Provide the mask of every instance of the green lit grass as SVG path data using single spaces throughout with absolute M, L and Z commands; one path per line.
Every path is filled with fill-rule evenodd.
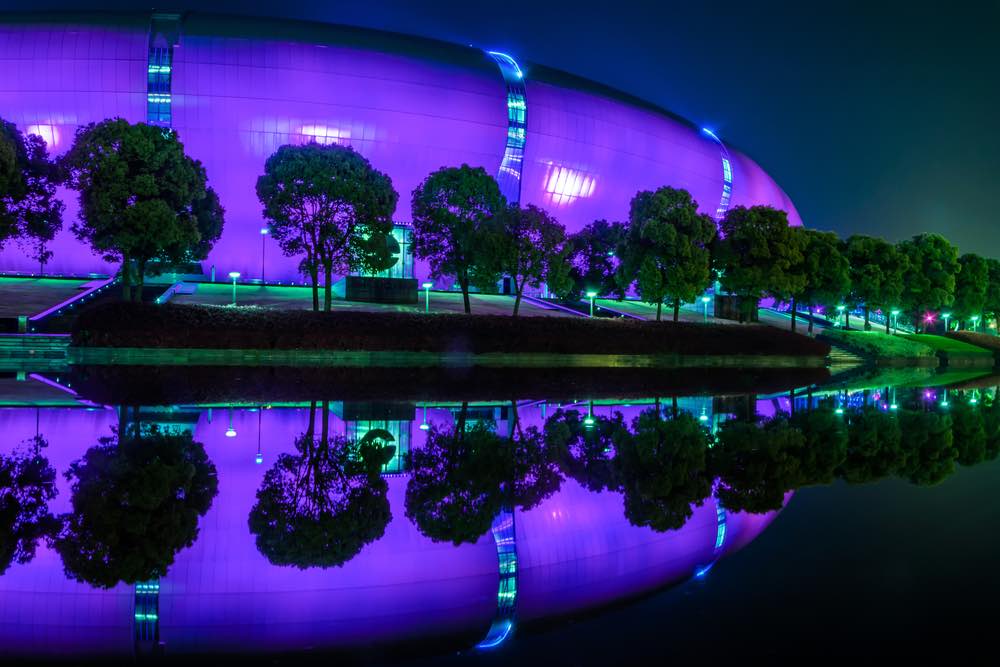
M 911 340 L 909 336 L 886 334 L 880 331 L 869 331 L 834 329 L 826 329 L 822 335 L 831 342 L 858 354 L 871 358 L 929 358 L 935 356 L 935 349 L 921 341 Z
M 992 356 L 993 352 L 960 340 L 931 334 L 901 334 L 899 337 L 927 346 L 937 352 L 943 352 L 947 354 L 958 354 L 968 356 Z

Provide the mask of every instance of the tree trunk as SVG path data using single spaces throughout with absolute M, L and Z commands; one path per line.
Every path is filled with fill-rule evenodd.
M 673 306 L 673 322 L 679 322 L 679 316 L 680 300 L 675 298 Z
M 794 332 L 796 331 L 796 309 L 797 305 L 795 297 L 791 301 L 791 331 Z
M 850 328 L 850 311 L 845 309 L 844 313 L 845 325 L 845 329 L 849 330 Z
M 658 302 L 657 304 L 656 319 L 657 322 L 661 321 L 662 302 Z
M 795 416 L 795 389 L 792 387 L 789 391 L 789 399 L 790 415 Z
M 869 306 L 865 303 L 864 310 L 864 331 L 871 331 L 870 318 L 870 310 Z
M 319 279 L 318 274 L 318 268 L 315 264 L 311 263 L 309 269 L 312 286 L 312 304 L 314 312 L 319 312 L 319 307 L 318 282 Z
M 326 265 L 324 268 L 324 312 L 330 312 L 332 304 L 332 266 Z
M 467 271 L 463 271 L 459 278 L 459 284 L 463 295 L 464 309 L 465 314 L 471 314 L 471 305 L 469 291 L 469 281 Z
M 315 430 L 315 421 L 316 401 L 312 401 L 310 404 L 309 413 L 309 418 L 307 430 L 308 435 L 308 439 L 313 439 Z
M 885 317 L 885 331 L 887 335 L 891 333 L 890 330 L 890 321 L 891 315 L 887 314 Z
M 676 419 L 678 417 L 679 411 L 678 400 L 676 395 L 671 396 L 672 406 L 672 417 Z
M 321 442 L 324 449 L 327 447 L 329 438 L 329 401 L 324 400 L 321 404 L 322 413 L 321 420 Z
M 524 286 L 523 280 L 520 287 L 515 279 L 514 283 L 515 287 L 515 300 L 513 310 L 513 317 L 518 317 L 519 307 L 521 302 Z
M 136 262 L 136 287 L 133 291 L 133 299 L 135 303 L 141 303 L 144 289 L 144 280 L 146 260 L 140 260 Z
M 128 253 L 123 253 L 121 271 L 120 269 L 122 286 L 123 290 L 122 294 L 123 300 L 127 302 L 131 301 L 131 277 L 129 269 L 130 261 Z
M 808 332 L 811 337 L 814 332 L 814 317 L 812 308 L 810 305 L 808 312 L 809 317 L 808 322 Z

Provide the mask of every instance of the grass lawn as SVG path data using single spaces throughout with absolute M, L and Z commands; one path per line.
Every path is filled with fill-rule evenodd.
M 0 317 L 15 317 L 21 315 L 35 315 L 79 293 L 89 279 L 28 278 L 2 277 L 0 281 Z
M 957 354 L 965 356 L 993 356 L 991 351 L 954 338 L 929 334 L 900 334 L 899 337 L 925 345 L 937 352 L 943 352 L 947 354 Z
M 841 329 L 825 329 L 822 336 L 831 342 L 863 356 L 878 358 L 918 358 L 935 356 L 936 349 L 920 340 L 913 340 L 910 336 L 886 334 L 880 331 L 845 330 Z
M 278 310 L 310 310 L 312 306 L 311 288 L 299 286 L 266 286 L 237 284 L 236 303 L 241 306 L 254 306 Z M 173 304 L 200 305 L 229 305 L 232 301 L 232 284 L 198 283 L 195 294 L 177 294 L 169 302 Z M 421 290 L 417 304 L 406 305 L 369 303 L 334 299 L 330 310 L 348 310 L 368 312 L 382 312 L 421 313 L 424 309 L 424 294 Z M 474 294 L 470 296 L 472 314 L 508 315 L 513 311 L 513 296 Z M 465 310 L 461 293 L 431 291 L 430 296 L 430 311 L 434 313 L 461 313 Z M 546 309 L 531 303 L 522 301 L 518 314 L 526 316 L 543 316 L 574 317 L 570 314 L 557 308 Z M 323 294 L 321 289 L 319 302 L 322 308 Z
M 946 334 L 947 338 L 962 341 L 984 349 L 991 350 L 996 354 L 1000 354 L 1000 336 L 966 331 L 957 331 Z

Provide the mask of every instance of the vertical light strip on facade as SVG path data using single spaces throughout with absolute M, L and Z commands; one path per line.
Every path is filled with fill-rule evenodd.
M 510 55 L 490 50 L 488 54 L 498 65 L 506 85 L 507 91 L 508 128 L 504 155 L 497 175 L 497 179 L 501 192 L 510 204 L 520 203 L 521 178 L 526 138 L 526 96 L 522 70 Z
M 517 578 L 518 568 L 513 510 L 503 509 L 494 519 L 491 530 L 497 549 L 499 573 L 499 579 L 497 599 L 497 614 L 485 638 L 475 647 L 481 650 L 493 648 L 501 644 L 512 635 L 515 619 L 517 592 Z
M 134 637 L 137 647 L 146 648 L 156 645 L 159 641 L 158 605 L 159 587 L 159 580 L 154 580 L 146 582 L 135 583 L 134 602 Z
M 702 132 L 709 136 L 720 146 L 723 171 L 723 189 L 721 198 L 715 216 L 717 222 L 722 220 L 725 216 L 729 208 L 732 194 L 733 181 L 731 164 L 728 150 L 723 142 L 709 129 L 703 127 Z
M 172 120 L 171 108 L 172 100 L 171 92 L 173 47 L 178 42 L 180 26 L 180 16 L 176 14 L 157 14 L 152 15 L 150 26 L 147 74 L 147 120 L 149 124 L 170 128 Z

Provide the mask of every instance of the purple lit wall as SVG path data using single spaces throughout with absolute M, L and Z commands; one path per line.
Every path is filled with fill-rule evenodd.
M 504 154 L 508 124 L 506 87 L 496 64 L 480 51 L 401 36 L 327 26 L 193 16 L 184 19 L 172 62 L 171 123 L 192 156 L 202 160 L 227 212 L 225 234 L 203 267 L 207 275 L 214 264 L 220 276 L 238 270 L 247 280 L 260 277 L 262 217 L 253 187 L 267 156 L 284 143 L 315 141 L 352 145 L 391 177 L 401 199 L 395 219 L 408 221 L 411 190 L 433 169 L 467 163 L 496 174 Z M 719 146 L 693 126 L 598 87 L 542 68 L 526 66 L 527 131 L 520 201 L 547 207 L 573 232 L 594 219 L 624 220 L 635 191 L 667 185 L 689 189 L 705 213 L 715 214 L 724 188 Z M 75 19 L 4 20 L 0 28 L 0 116 L 52 140 L 53 153 L 67 149 L 77 126 L 117 115 L 132 121 L 146 120 L 148 15 L 85 22 Z M 792 202 L 756 163 L 730 147 L 733 171 L 732 205 L 769 204 L 788 211 L 791 224 L 802 224 Z M 74 240 L 68 229 L 76 214 L 75 200 L 64 192 L 67 226 L 54 245 L 50 272 L 72 274 L 108 271 L 107 265 Z M 285 259 L 267 238 L 267 278 L 281 282 L 300 281 L 296 260 Z M 0 271 L 32 272 L 38 268 L 13 244 L 0 252 Z M 417 264 L 418 279 L 427 269 Z

